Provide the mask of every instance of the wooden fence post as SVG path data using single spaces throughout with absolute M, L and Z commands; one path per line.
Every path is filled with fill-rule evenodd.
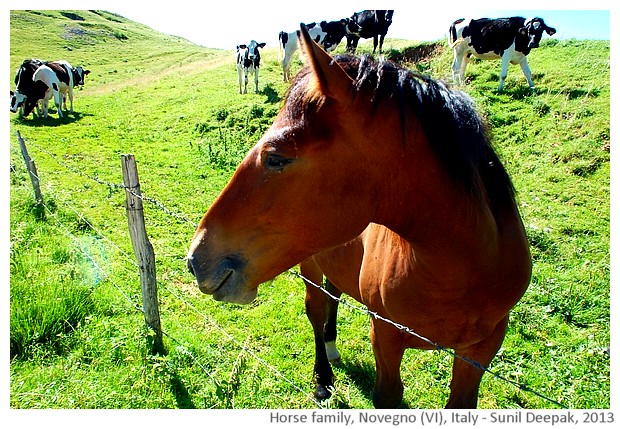
M 147 327 L 153 330 L 153 335 L 147 342 L 152 354 L 164 353 L 164 351 L 158 303 L 156 272 L 154 251 L 146 233 L 137 167 L 134 156 L 130 154 L 121 156 L 124 183 L 126 194 L 126 210 L 130 235 L 133 247 L 140 269 L 140 274 L 144 316 Z
M 40 189 L 40 185 L 35 163 L 30 157 L 27 150 L 25 143 L 19 131 L 17 131 L 17 136 L 21 151 L 34 189 L 35 197 L 36 202 L 37 206 L 42 206 L 43 202 L 42 194 Z

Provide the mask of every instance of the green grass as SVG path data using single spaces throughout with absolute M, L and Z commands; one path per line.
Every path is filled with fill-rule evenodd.
M 58 121 L 54 108 L 49 119 L 10 117 L 10 219 L 11 329 L 10 406 L 14 408 L 312 408 L 313 335 L 304 313 L 302 281 L 287 273 L 262 286 L 256 302 L 247 307 L 216 302 L 198 291 L 183 262 L 194 227 L 232 175 L 234 167 L 268 127 L 280 107 L 285 90 L 275 48 L 264 50 L 259 94 L 239 95 L 232 52 L 199 47 L 108 13 L 85 11 L 12 11 L 10 70 L 15 70 L 24 58 L 64 59 L 92 70 L 82 91 L 76 91 L 75 112 Z M 514 180 L 534 259 L 532 285 L 513 311 L 508 335 L 491 369 L 573 408 L 610 408 L 610 253 L 610 119 L 609 42 L 550 39 L 529 56 L 537 88 L 530 92 L 519 69 L 511 66 L 504 93 L 496 93 L 500 65 L 496 62 L 475 62 L 467 68 L 468 83 L 463 89 L 472 95 L 492 128 L 495 145 Z M 137 160 L 142 191 L 179 216 L 175 217 L 151 204 L 145 204 L 146 227 L 156 254 L 161 317 L 167 354 L 153 357 L 147 353 L 147 331 L 141 314 L 139 277 L 128 235 L 123 190 L 95 182 L 122 184 L 120 155 L 133 152 Z M 342 308 L 339 317 L 339 334 L 343 365 L 336 369 L 336 394 L 324 406 L 336 408 L 372 408 L 370 392 L 374 378 L 374 360 L 368 336 L 368 316 Z M 441 408 L 447 400 L 452 358 L 444 353 L 409 350 L 402 365 L 405 390 L 404 406 L 416 408 Z M 554 408 L 552 403 L 486 375 L 482 381 L 479 406 L 483 408 Z M 46 209 L 37 210 L 14 133 L 21 132 L 38 167 Z M 441 40 L 430 58 L 423 58 L 410 66 L 440 79 L 450 79 L 451 52 Z M 415 42 L 387 39 L 385 46 L 388 55 L 412 55 Z M 27 31 L 34 22 L 42 31 Z

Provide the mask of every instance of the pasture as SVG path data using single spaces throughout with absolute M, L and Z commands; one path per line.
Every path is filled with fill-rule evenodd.
M 288 272 L 261 287 L 256 301 L 248 306 L 220 303 L 199 292 L 184 260 L 196 224 L 228 181 L 239 161 L 270 125 L 286 91 L 274 38 L 262 52 L 260 92 L 239 95 L 233 52 L 200 47 L 108 13 L 87 11 L 12 11 L 9 84 L 24 58 L 63 59 L 91 70 L 83 90 L 75 90 L 74 113 L 59 120 L 53 107 L 49 119 L 10 117 L 10 406 L 14 408 L 314 408 L 312 372 L 314 351 L 311 327 L 304 313 L 303 282 Z M 513 311 L 504 344 L 489 368 L 571 408 L 610 408 L 610 41 L 548 40 L 528 56 L 537 88 L 529 91 L 520 69 L 511 66 L 504 91 L 498 94 L 499 62 L 476 62 L 468 67 L 466 91 L 471 94 L 492 128 L 494 144 L 513 179 L 534 262 L 531 285 Z M 123 190 L 110 184 L 122 184 L 120 154 L 133 153 L 138 163 L 142 193 L 160 204 L 145 204 L 146 227 L 156 255 L 161 319 L 167 353 L 161 357 L 147 354 L 143 315 L 134 307 L 141 304 L 139 280 L 128 235 Z M 335 395 L 321 405 L 328 408 L 371 408 L 374 361 L 368 335 L 368 315 L 342 307 L 339 314 L 339 347 L 344 363 L 335 369 Z M 405 389 L 403 408 L 441 408 L 447 399 L 452 357 L 444 352 L 408 350 L 402 365 Z M 388 39 L 384 43 L 385 54 L 438 79 L 450 79 L 452 55 L 445 41 L 409 41 Z M 479 408 L 556 408 L 554 404 L 486 374 L 481 383 Z M 45 209 L 37 209 L 15 136 L 20 131 L 40 174 Z M 297 55 L 291 72 L 300 69 Z M 369 51 L 368 44 L 360 44 L 360 52 Z M 27 31 L 36 24 L 40 32 Z

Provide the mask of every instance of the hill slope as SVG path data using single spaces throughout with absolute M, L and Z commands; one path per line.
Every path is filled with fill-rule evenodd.
M 166 35 L 112 13 L 101 11 L 12 11 L 10 18 L 11 26 L 10 65 L 14 71 L 25 58 L 41 58 L 46 60 L 67 59 L 72 65 L 81 65 L 94 70 L 88 81 L 89 88 L 121 80 L 131 79 L 141 75 L 146 70 L 152 73 L 185 63 L 201 61 L 224 54 L 224 51 L 200 47 L 182 38 Z M 40 31 L 31 31 L 33 27 L 37 27 Z

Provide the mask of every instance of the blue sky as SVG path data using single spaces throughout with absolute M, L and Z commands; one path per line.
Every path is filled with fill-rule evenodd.
M 591 0 L 585 1 L 559 0 L 518 0 L 521 9 L 501 9 L 502 2 L 496 0 L 420 2 L 413 0 L 376 1 L 372 2 L 348 0 L 238 0 L 218 2 L 187 0 L 177 0 L 173 2 L 147 2 L 132 0 L 46 0 L 4 0 L 2 8 L 16 9 L 104 9 L 149 26 L 161 32 L 183 37 L 197 44 L 212 48 L 233 49 L 238 43 L 246 43 L 253 39 L 273 47 L 278 45 L 278 32 L 297 30 L 300 22 L 334 20 L 351 16 L 352 12 L 376 8 L 395 10 L 393 23 L 388 32 L 388 37 L 423 41 L 440 39 L 446 36 L 450 23 L 458 18 L 500 17 L 520 15 L 526 17 L 540 16 L 550 25 L 557 29 L 556 38 L 581 38 L 610 39 L 610 21 L 615 15 L 619 23 L 620 16 L 615 12 L 617 0 Z M 504 1 L 506 5 L 513 7 L 517 2 Z

